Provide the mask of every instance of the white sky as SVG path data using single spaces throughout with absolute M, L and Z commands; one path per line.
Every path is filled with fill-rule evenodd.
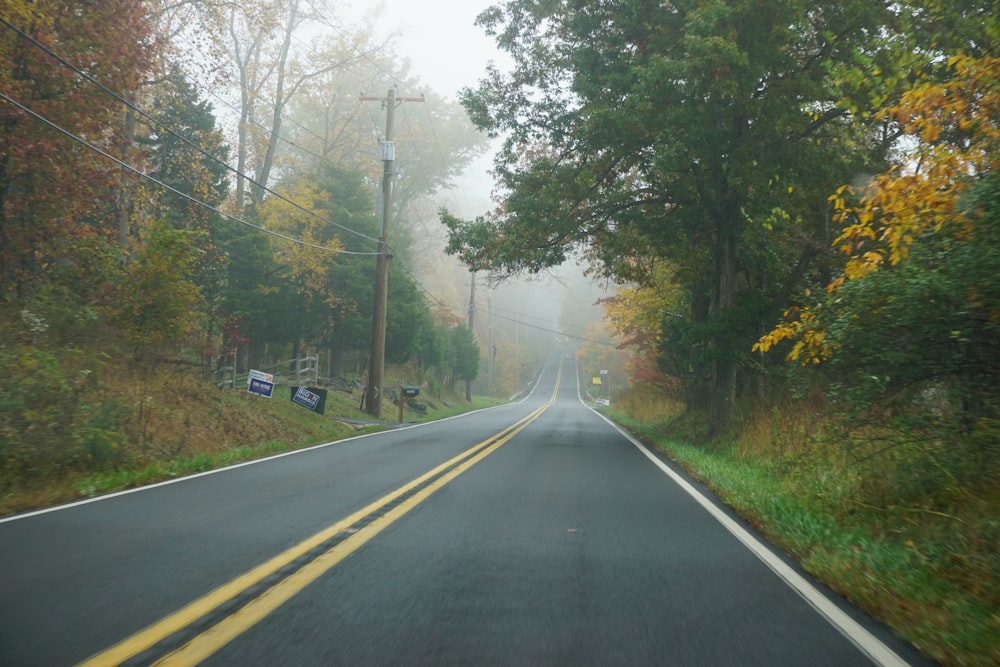
M 397 56 L 410 62 L 410 74 L 443 98 L 457 101 L 459 91 L 465 87 L 475 87 L 484 75 L 489 62 L 506 63 L 508 57 L 498 50 L 493 39 L 474 23 L 478 14 L 503 0 L 348 0 L 338 8 L 338 14 L 351 22 L 359 22 L 370 13 L 376 15 L 375 27 L 381 38 L 392 36 Z M 460 201 L 443 202 L 457 215 L 471 217 L 485 214 L 492 206 L 489 197 L 493 184 L 488 172 L 492 166 L 493 151 L 491 150 L 472 163 L 456 181 L 452 195 L 458 195 Z M 418 95 L 423 91 L 398 90 L 399 96 Z
M 474 25 L 476 16 L 500 0 L 352 0 L 344 13 L 349 16 L 358 17 L 381 6 L 382 11 L 376 24 L 383 35 L 397 34 L 398 54 L 412 62 L 412 73 L 439 94 L 455 100 L 459 90 L 467 86 L 474 87 L 484 73 L 489 60 L 503 62 L 502 54 L 496 49 L 494 40 L 486 35 L 480 27 Z
M 441 96 L 455 100 L 463 87 L 475 87 L 484 75 L 489 62 L 494 61 L 503 69 L 509 58 L 497 49 L 493 38 L 473 23 L 480 13 L 504 0 L 348 0 L 349 4 L 341 6 L 343 15 L 357 21 L 368 12 L 381 7 L 380 17 L 376 24 L 381 36 L 396 35 L 396 53 L 411 62 L 411 74 Z M 514 292 L 519 314 L 535 313 L 556 328 L 562 299 L 578 290 L 575 300 L 588 310 L 599 296 L 606 296 L 605 291 L 579 276 L 579 270 L 570 262 L 556 271 L 572 284 L 572 288 L 552 280 L 533 283 L 526 288 L 507 285 Z M 461 194 L 458 200 L 442 201 L 457 216 L 469 218 L 488 213 L 494 207 L 489 198 L 493 183 L 487 172 L 492 167 L 492 150 L 473 162 L 457 180 L 451 196 Z M 412 95 L 418 92 L 399 90 L 400 96 Z

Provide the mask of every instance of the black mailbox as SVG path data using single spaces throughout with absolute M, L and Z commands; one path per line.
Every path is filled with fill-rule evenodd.
M 410 398 L 418 396 L 420 392 L 420 388 L 416 386 L 403 386 L 402 389 L 402 395 L 407 398 Z

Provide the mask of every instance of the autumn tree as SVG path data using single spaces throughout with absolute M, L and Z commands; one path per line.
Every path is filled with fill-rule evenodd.
M 114 316 L 133 345 L 137 357 L 146 361 L 155 361 L 158 354 L 177 349 L 198 326 L 198 313 L 201 309 L 201 295 L 193 279 L 198 253 L 192 232 L 174 229 L 168 222 L 160 222 L 145 232 L 141 247 L 134 260 L 126 265 L 116 289 L 116 297 L 111 307 Z
M 326 42 L 323 48 L 305 53 L 307 68 L 318 72 L 308 87 L 288 104 L 289 120 L 286 125 L 289 144 L 281 155 L 285 169 L 305 173 L 327 163 L 363 173 L 373 182 L 380 182 L 382 167 L 378 151 L 384 127 L 385 112 L 376 101 L 359 101 L 359 91 L 371 96 L 383 96 L 388 88 L 395 86 L 400 96 L 421 97 L 424 101 L 400 104 L 395 111 L 396 149 L 393 180 L 392 242 L 397 256 L 405 260 L 420 254 L 410 249 L 427 234 L 417 232 L 421 223 L 434 220 L 438 205 L 427 203 L 427 199 L 452 186 L 455 178 L 486 148 L 487 138 L 472 125 L 463 107 L 436 94 L 410 72 L 407 63 L 396 55 L 392 42 L 373 43 L 368 26 L 351 35 L 340 35 Z M 320 72 L 319 63 L 333 61 L 343 63 L 338 68 Z
M 878 102 L 861 86 L 848 87 L 845 82 L 878 78 L 895 83 L 898 63 L 881 54 L 898 19 L 892 3 L 838 2 L 642 2 L 627 6 L 595 1 L 567 5 L 516 0 L 487 10 L 478 21 L 514 59 L 511 73 L 491 70 L 476 90 L 466 90 L 462 98 L 476 125 L 507 140 L 496 164 L 503 196 L 497 218 L 451 226 L 451 249 L 472 266 L 506 272 L 535 271 L 563 262 L 573 248 L 583 245 L 600 271 L 621 280 L 636 280 L 635 269 L 653 258 L 670 262 L 684 288 L 692 383 L 690 409 L 707 412 L 710 433 L 724 429 L 732 417 L 739 371 L 748 369 L 749 350 L 768 311 L 778 308 L 825 245 L 826 195 L 853 175 L 877 167 L 890 142 L 855 122 Z
M 74 247 L 81 238 L 97 234 L 113 236 L 116 229 L 114 194 L 120 170 L 115 164 L 80 144 L 82 139 L 113 155 L 122 156 L 122 103 L 79 74 L 83 72 L 113 90 L 127 94 L 136 90 L 148 70 L 151 54 L 143 2 L 123 0 L 84 4 L 51 0 L 32 2 L 9 0 L 4 3 L 3 22 L 0 26 L 0 69 L 5 98 L 0 104 L 0 280 L 5 299 L 30 292 L 47 273 L 59 264 L 75 261 Z
M 901 155 L 900 162 L 862 187 L 843 186 L 830 197 L 842 230 L 835 243 L 845 260 L 841 271 L 823 289 L 807 292 L 802 304 L 787 310 L 787 320 L 757 342 L 762 351 L 783 342 L 788 360 L 819 366 L 833 379 L 836 397 L 857 414 L 893 402 L 909 412 L 916 406 L 920 421 L 957 418 L 962 432 L 973 434 L 980 419 L 994 419 L 1000 402 L 995 390 L 1000 378 L 1000 297 L 995 286 L 1000 254 L 997 165 L 1000 152 L 1000 59 L 955 57 L 949 60 L 953 75 L 948 82 L 920 84 L 882 114 L 898 123 L 909 138 L 910 149 Z M 938 395 L 934 409 L 920 407 L 932 393 Z
M 621 349 L 626 350 L 628 355 L 625 367 L 633 385 L 670 391 L 684 385 L 683 380 L 690 372 L 690 357 L 684 353 L 683 338 L 673 330 L 673 320 L 683 319 L 684 297 L 672 271 L 665 264 L 661 263 L 650 268 L 650 280 L 642 284 L 623 286 L 616 295 L 601 300 L 609 326 Z

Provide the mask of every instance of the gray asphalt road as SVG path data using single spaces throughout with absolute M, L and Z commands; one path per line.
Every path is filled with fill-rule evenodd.
M 148 664 L 182 646 L 212 645 L 197 657 L 215 665 L 832 665 L 872 665 L 868 652 L 923 666 L 913 649 L 840 601 L 806 600 L 699 504 L 641 449 L 580 402 L 574 363 L 555 355 L 527 401 L 446 421 L 367 437 L 52 512 L 0 522 L 0 665 L 69 665 L 92 657 L 208 595 L 207 612 L 191 612 L 174 628 L 127 647 L 128 664 Z M 237 597 L 211 592 L 326 529 L 330 533 L 288 557 L 266 578 L 237 584 Z M 439 473 L 383 507 L 380 503 L 390 493 L 451 460 Z M 849 620 L 837 627 L 815 608 L 825 605 Z M 529 415 L 509 440 L 490 439 Z M 96 664 L 111 664 L 119 659 L 103 655 Z M 787 560 L 768 554 L 787 569 Z

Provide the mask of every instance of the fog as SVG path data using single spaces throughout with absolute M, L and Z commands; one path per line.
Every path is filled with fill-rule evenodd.
M 475 86 L 491 61 L 501 67 L 508 61 L 481 27 L 474 26 L 475 17 L 495 3 L 491 0 L 380 0 L 376 2 L 356 2 L 346 5 L 345 16 L 354 21 L 372 20 L 379 35 L 394 42 L 396 53 L 410 64 L 411 73 L 441 95 L 456 100 L 462 88 Z M 546 274 L 525 279 L 512 279 L 490 287 L 487 276 L 478 276 L 475 301 L 477 335 L 487 346 L 491 331 L 496 339 L 517 336 L 520 341 L 554 341 L 558 333 L 575 340 L 587 338 L 587 324 L 600 319 L 604 311 L 594 303 L 609 294 L 607 287 L 584 275 L 584 267 L 568 262 Z M 436 219 L 437 211 L 442 205 L 457 216 L 469 219 L 489 213 L 496 206 L 489 196 L 494 186 L 491 174 L 493 150 L 475 159 L 454 182 L 454 187 L 411 209 L 409 224 L 422 244 L 418 252 L 426 256 L 443 253 L 444 233 Z M 420 275 L 435 296 L 467 316 L 471 291 L 471 275 L 455 260 L 446 258 L 448 278 L 435 277 L 431 267 L 421 266 Z
M 473 24 L 477 15 L 496 3 L 491 0 L 374 0 L 356 0 L 338 9 L 347 20 L 358 21 L 371 17 L 378 35 L 393 40 L 401 57 L 409 61 L 413 73 L 439 94 L 455 99 L 461 88 L 474 85 L 483 74 L 489 62 L 503 63 L 506 57 L 497 50 L 494 40 Z

